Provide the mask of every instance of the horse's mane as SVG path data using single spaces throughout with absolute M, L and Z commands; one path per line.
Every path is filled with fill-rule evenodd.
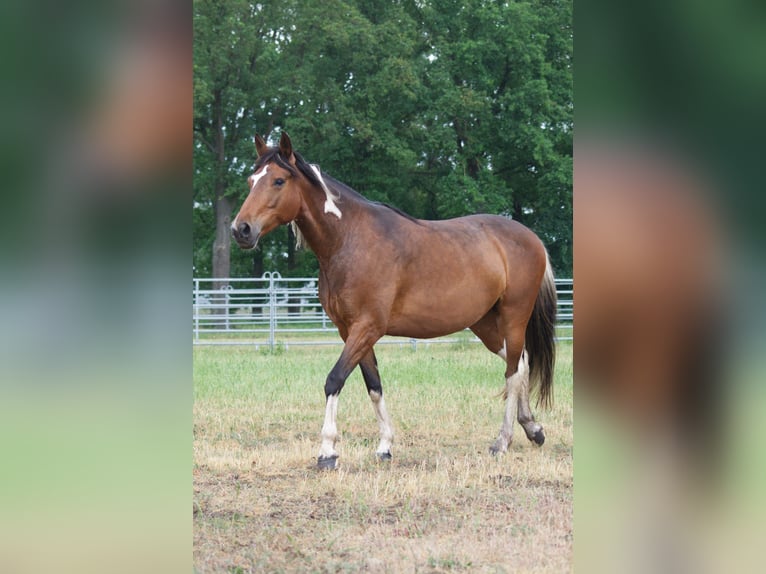
M 398 208 L 383 202 L 373 201 L 368 199 L 347 185 L 333 178 L 333 177 L 323 173 L 323 177 L 329 184 L 330 189 L 341 196 L 346 195 L 351 195 L 357 198 L 361 201 L 373 205 L 382 206 L 415 223 L 419 223 L 421 221 Z
M 256 161 L 254 171 L 258 171 L 261 166 L 271 162 L 275 163 L 280 167 L 290 172 L 293 176 L 297 175 L 295 167 L 290 164 L 287 159 L 283 157 L 278 148 L 271 148 L 262 155 Z M 296 166 L 300 172 L 314 185 L 322 189 L 321 183 L 312 169 L 309 163 L 305 161 L 303 157 L 297 152 L 292 152 L 296 160 Z
M 393 211 L 399 215 L 415 223 L 421 224 L 421 221 L 413 216 L 403 211 L 398 208 L 386 203 L 378 202 L 370 202 L 387 208 Z
M 262 165 L 273 162 L 282 168 L 290 172 L 293 176 L 297 175 L 295 168 L 315 186 L 322 190 L 323 186 L 309 163 L 297 152 L 293 151 L 296 161 L 296 167 L 292 166 L 279 152 L 279 148 L 271 148 L 257 159 L 254 171 L 258 171 Z M 419 223 L 419 220 L 399 209 L 386 203 L 369 200 L 347 185 L 322 172 L 322 178 L 329 189 L 333 194 L 336 201 L 340 200 L 344 195 L 353 197 L 370 204 L 382 206 L 415 223 Z

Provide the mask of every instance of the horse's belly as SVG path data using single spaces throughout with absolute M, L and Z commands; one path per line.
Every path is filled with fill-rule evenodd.
M 465 321 L 461 322 L 441 321 L 420 321 L 416 319 L 408 317 L 403 317 L 391 322 L 386 332 L 387 335 L 408 337 L 423 339 L 438 337 L 448 335 L 462 330 L 476 322 L 478 320 L 471 322 Z
M 388 323 L 387 334 L 392 335 L 419 338 L 431 338 L 451 334 L 471 326 L 484 316 L 498 300 L 499 294 L 492 289 L 478 289 L 468 290 L 461 294 L 452 294 L 436 291 L 425 291 L 415 294 L 411 293 L 400 302 L 392 313 Z

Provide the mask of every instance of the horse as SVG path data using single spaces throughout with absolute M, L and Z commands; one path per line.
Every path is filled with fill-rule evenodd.
M 375 453 L 382 462 L 392 460 L 393 426 L 385 404 L 374 346 L 383 335 L 430 339 L 470 328 L 486 347 L 505 361 L 505 412 L 500 431 L 490 450 L 494 455 L 506 452 L 511 442 L 515 417 L 530 440 L 541 446 L 545 439 L 543 426 L 536 422 L 529 405 L 530 390 L 538 389 L 538 406 L 550 407 L 555 356 L 554 328 L 557 305 L 554 277 L 545 246 L 535 234 L 520 223 L 501 216 L 481 214 L 440 221 L 418 220 L 391 206 L 371 201 L 306 161 L 293 147 L 288 134 L 282 131 L 278 146 L 270 148 L 259 134 L 254 137 L 257 157 L 253 174 L 247 180 L 250 191 L 231 225 L 231 234 L 241 249 L 256 249 L 260 238 L 280 225 L 289 224 L 316 255 L 319 265 L 319 297 L 322 306 L 344 342 L 343 351 L 325 381 L 326 406 L 317 466 L 321 469 L 336 469 L 339 455 L 335 447 L 338 432 L 336 422 L 339 395 L 349 374 L 359 365 L 379 424 L 380 441 Z

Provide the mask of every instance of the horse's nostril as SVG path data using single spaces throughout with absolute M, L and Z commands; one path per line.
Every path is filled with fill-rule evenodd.
M 248 223 L 244 222 L 239 224 L 238 229 L 238 233 L 243 237 L 247 237 L 250 235 L 251 229 Z

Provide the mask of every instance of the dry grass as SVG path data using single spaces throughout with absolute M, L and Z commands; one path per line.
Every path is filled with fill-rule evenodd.
M 298 349 L 279 354 L 256 353 L 250 349 L 195 349 L 194 468 L 194 561 L 197 572 L 560 572 L 572 570 L 572 365 L 570 345 L 560 345 L 553 410 L 537 413 L 548 437 L 542 449 L 531 444 L 517 424 L 512 448 L 504 456 L 492 458 L 487 451 L 501 423 L 503 404 L 497 397 L 502 385 L 502 363 L 477 345 L 419 347 L 418 351 L 385 347 L 377 351 L 388 405 L 397 433 L 392 464 L 376 462 L 377 424 L 360 375 L 353 374 L 342 393 L 338 418 L 340 469 L 332 473 L 314 470 L 324 409 L 323 380 L 338 355 L 338 349 Z

